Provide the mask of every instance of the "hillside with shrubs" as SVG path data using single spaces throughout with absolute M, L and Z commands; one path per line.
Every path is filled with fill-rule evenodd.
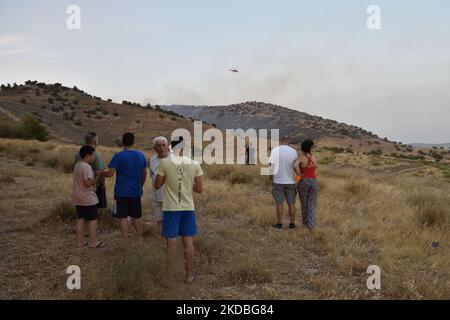
M 35 138 L 39 140 L 55 139 L 66 142 L 75 143 L 81 143 L 87 131 L 96 131 L 101 138 L 101 144 L 108 146 L 119 146 L 122 134 L 127 131 L 135 132 L 139 147 L 149 147 L 152 137 L 159 135 L 170 136 L 171 132 L 178 128 L 185 128 L 191 131 L 193 120 L 185 118 L 173 112 L 163 110 L 158 106 L 144 105 L 127 101 L 116 103 L 109 98 L 105 99 L 89 94 L 75 86 L 70 88 L 58 83 L 50 84 L 34 81 L 27 81 L 23 84 L 3 84 L 0 88 L 0 136 L 6 138 Z M 22 132 L 25 123 L 32 124 L 33 128 L 38 131 L 30 137 L 30 132 Z

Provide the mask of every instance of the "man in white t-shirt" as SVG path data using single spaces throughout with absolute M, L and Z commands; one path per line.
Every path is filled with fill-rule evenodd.
M 277 223 L 272 226 L 282 230 L 283 207 L 284 199 L 287 203 L 289 208 L 289 213 L 290 221 L 289 228 L 294 229 L 295 227 L 295 203 L 296 193 L 294 164 L 297 158 L 297 151 L 289 146 L 289 136 L 283 136 L 280 142 L 280 146 L 273 148 L 268 162 L 272 164 L 272 173 L 271 177 L 272 183 L 272 194 L 276 204 L 277 219 Z
M 162 228 L 163 216 L 162 209 L 164 197 L 164 186 L 158 189 L 155 188 L 156 173 L 161 163 L 161 160 L 170 156 L 167 138 L 160 136 L 153 139 L 153 148 L 156 153 L 150 160 L 148 164 L 150 170 L 150 174 L 152 181 L 152 207 L 154 216 L 157 223 L 158 229 L 158 233 L 161 234 L 162 232 Z

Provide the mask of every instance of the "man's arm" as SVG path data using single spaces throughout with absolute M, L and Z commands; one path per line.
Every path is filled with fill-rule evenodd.
M 202 175 L 194 178 L 194 182 L 193 191 L 200 194 L 201 193 L 203 192 L 203 175 Z
M 299 157 L 295 160 L 294 164 L 294 167 L 293 167 L 297 175 L 300 175 L 301 174 L 299 169 L 300 161 L 300 157 Z
M 94 166 L 97 170 L 102 171 L 106 169 L 107 168 L 102 158 L 102 156 L 100 152 L 96 151 L 95 163 Z M 98 183 L 103 186 L 105 185 L 105 176 L 98 176 Z
M 143 168 L 142 175 L 142 185 L 143 187 L 146 181 L 147 173 L 147 169 L 145 168 Z
M 164 183 L 165 179 L 165 176 L 163 176 L 159 174 L 157 174 L 155 181 L 155 187 L 157 190 L 161 188 Z
M 116 172 L 117 171 L 113 168 L 109 168 L 101 171 L 97 171 L 98 177 L 101 178 L 101 177 L 105 177 L 109 178 L 114 176 Z

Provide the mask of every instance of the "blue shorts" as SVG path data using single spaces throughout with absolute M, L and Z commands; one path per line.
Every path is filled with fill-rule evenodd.
M 195 236 L 197 233 L 197 227 L 196 222 L 195 211 L 163 211 L 163 221 L 162 236 L 166 238 L 176 238 L 180 236 L 184 237 Z

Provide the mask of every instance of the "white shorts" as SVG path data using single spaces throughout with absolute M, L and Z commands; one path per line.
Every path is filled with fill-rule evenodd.
M 163 220 L 163 214 L 162 209 L 163 203 L 162 201 L 158 201 L 152 200 L 152 207 L 154 216 L 156 221 L 158 221 L 158 222 Z

